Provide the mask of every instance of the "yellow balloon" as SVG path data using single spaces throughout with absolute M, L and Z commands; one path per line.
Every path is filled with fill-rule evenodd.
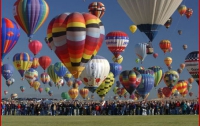
M 113 62 L 117 62 L 115 63 L 121 64 L 123 60 L 123 58 L 120 54 L 117 58 L 114 56 L 112 58 Z
M 32 86 L 35 90 L 35 91 L 39 89 L 40 85 L 40 82 L 38 81 L 34 81 Z
M 129 28 L 132 33 L 135 33 L 137 29 L 137 26 L 135 25 L 131 25 Z
M 164 60 L 164 61 L 167 67 L 168 66 L 169 67 L 170 66 L 172 62 L 172 58 L 170 57 L 166 57 Z

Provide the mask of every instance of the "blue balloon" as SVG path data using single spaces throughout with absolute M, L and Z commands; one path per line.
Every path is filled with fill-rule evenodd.
M 57 75 L 57 76 L 62 77 L 66 74 L 67 70 L 67 69 L 64 65 L 63 63 L 59 62 L 58 62 L 54 64 L 54 70 Z
M 114 75 L 114 77 L 116 77 L 120 74 L 122 70 L 122 66 L 120 64 L 116 63 L 110 63 L 110 70 Z
M 12 65 L 10 64 L 3 64 L 2 69 L 2 73 L 3 77 L 7 80 L 11 77 L 13 76 L 14 69 Z
M 137 92 L 141 95 L 145 95 L 149 93 L 152 89 L 154 85 L 154 76 L 150 74 L 140 74 L 142 75 L 142 79 L 140 84 L 139 85 L 136 90 L 137 90 Z

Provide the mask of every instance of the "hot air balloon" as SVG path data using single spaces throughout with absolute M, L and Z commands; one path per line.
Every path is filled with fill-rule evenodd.
M 125 32 L 121 31 L 111 31 L 113 32 L 109 32 L 106 36 L 106 44 L 109 50 L 114 54 L 115 58 L 116 58 L 124 51 L 127 46 L 129 42 L 129 38 L 127 34 Z
M 13 59 L 13 63 L 16 69 L 17 69 L 21 76 L 23 78 L 25 71 L 26 71 L 30 68 L 32 64 L 33 58 L 30 57 L 28 53 L 24 52 L 20 53 L 18 53 L 14 55 Z
M 172 23 L 172 17 L 170 17 L 164 25 L 167 29 L 169 28 Z
M 46 68 L 48 68 L 50 66 L 51 62 L 51 58 L 48 56 L 41 56 L 39 59 L 39 63 L 42 68 L 43 68 L 43 69 L 45 73 Z
M 110 70 L 114 75 L 114 77 L 116 77 L 120 74 L 122 70 L 122 66 L 120 64 L 116 63 L 110 63 Z
M 153 56 L 155 58 L 159 57 L 158 56 L 158 53 L 154 53 Z
M 34 80 L 35 82 L 37 77 L 38 79 L 38 72 L 32 68 L 31 68 L 25 72 L 25 79 L 27 80 L 31 87 L 32 87 Z
M 185 13 L 185 14 L 188 19 L 192 16 L 193 12 L 194 11 L 190 8 L 187 8 L 186 12 Z
M 87 86 L 85 87 L 89 89 L 89 92 L 90 90 L 93 94 L 94 92 L 101 84 L 107 76 L 109 74 L 110 68 L 109 62 L 104 57 L 97 55 L 95 57 L 88 62 L 80 76 L 81 81 Z
M 120 81 L 116 81 L 116 87 L 121 87 L 121 85 Z
M 78 89 L 72 88 L 68 91 L 68 95 L 69 94 L 71 99 L 74 100 L 75 100 L 78 95 Z
M 103 99 L 110 90 L 112 86 L 113 85 L 115 80 L 114 77 L 113 73 L 111 71 L 109 74 L 99 87 L 97 88 L 96 93 L 97 93 L 99 97 Z
M 12 65 L 10 64 L 3 64 L 2 69 L 1 67 L 2 71 L 2 74 L 3 76 L 6 80 L 12 77 L 13 75 L 14 69 Z
M 180 66 L 181 69 L 184 69 L 185 68 L 185 64 L 183 63 L 181 63 Z
M 129 30 L 133 33 L 135 33 L 137 29 L 137 26 L 135 25 L 131 25 L 129 28 Z
M 61 95 L 62 99 L 64 99 L 69 100 L 70 98 L 69 94 L 67 93 L 69 92 L 62 92 Z
M 118 87 L 114 87 L 113 90 L 114 94 L 117 94 L 117 91 Z
M 168 40 L 163 40 L 161 41 L 160 41 L 159 45 L 163 52 L 166 53 L 169 49 L 171 46 L 171 42 Z
M 188 94 L 188 90 L 186 90 L 182 93 L 180 93 L 182 97 L 184 97 Z
M 144 98 L 144 96 L 150 92 L 154 85 L 154 76 L 150 74 L 142 74 L 140 73 L 142 77 L 141 83 L 139 85 L 136 89 L 138 93 L 142 96 L 143 96 L 143 100 Z
M 171 53 L 173 49 L 171 46 L 168 50 L 168 52 L 170 52 Z
M 47 72 L 50 77 L 55 84 L 58 83 L 61 78 L 58 77 L 54 70 L 54 65 L 50 65 L 47 69 Z
M 182 16 L 186 13 L 187 9 L 188 8 L 184 5 L 180 5 L 177 10 L 178 10 L 179 14 Z
M 44 39 L 46 43 L 50 49 L 51 51 L 52 49 L 50 43 L 48 39 L 48 37 L 44 37 L 46 38 Z
M 125 96 L 123 95 L 127 93 L 127 92 L 125 88 L 118 88 L 117 94 L 118 94 L 120 98 L 123 96 Z
M 40 86 L 40 82 L 38 81 L 34 81 L 32 86 L 35 90 L 36 92 L 38 90 Z
M 181 74 L 183 69 L 179 68 L 178 67 L 177 71 L 180 75 Z
M 67 70 L 67 69 L 64 65 L 63 63 L 59 62 L 58 62 L 54 64 L 54 69 L 55 73 L 59 76 L 57 77 L 61 77 L 61 78 L 66 74 Z
M 182 34 L 182 30 L 178 30 L 178 34 L 181 35 Z
M 133 71 L 145 70 L 145 68 L 141 66 L 139 67 L 135 67 L 134 66 Z
M 33 61 L 31 67 L 32 68 L 37 69 L 40 64 L 39 63 L 39 59 L 35 57 L 34 56 Z
M 154 76 L 154 71 L 150 69 L 139 69 L 141 70 L 136 70 L 141 74 L 148 74 Z
M 139 72 L 135 71 L 135 72 L 132 70 L 128 70 L 121 72 L 121 74 L 119 76 L 119 80 L 120 82 L 130 95 L 132 94 L 141 82 L 142 78 L 141 74 Z
M 45 90 L 47 93 L 51 90 L 50 89 L 49 87 L 46 87 Z
M 4 90 L 4 93 L 5 95 L 8 94 L 8 91 Z
M 190 97 L 192 97 L 193 93 L 194 92 L 189 92 Z
M 192 88 L 192 84 L 188 84 L 187 86 L 187 90 L 190 91 Z
M 18 41 L 18 40 L 20 36 L 20 29 L 18 25 L 13 21 L 7 18 L 2 18 L 2 30 L 1 35 L 2 33 L 1 37 L 2 35 L 1 42 L 1 52 L 2 60 L 3 60 L 5 56 L 9 53 Z
M 67 82 L 72 78 L 72 74 L 67 72 L 64 77 L 65 81 Z
M 73 82 L 74 81 L 71 80 L 67 81 L 68 88 L 69 87 L 71 87 L 73 83 Z
M 187 89 L 188 85 L 188 82 L 184 80 L 179 80 L 176 85 L 176 88 L 180 94 L 184 93 Z
M 186 68 L 192 77 L 194 78 L 198 85 L 199 85 L 199 52 L 197 51 L 192 51 L 194 52 L 190 52 L 186 57 L 185 60 Z
M 154 72 L 154 87 L 157 87 L 159 85 L 163 78 L 164 74 L 163 69 L 161 67 L 157 66 L 152 66 L 154 67 L 147 68 L 153 70 Z
M 183 47 L 184 51 L 185 50 L 187 49 L 187 45 L 184 44 Z
M 41 93 L 43 90 L 43 88 L 41 87 L 39 87 L 38 91 Z
M 105 11 L 105 7 L 103 3 L 99 2 L 92 2 L 88 7 L 88 11 L 92 14 L 99 18 L 102 18 L 103 14 L 104 16 Z
M 50 97 L 51 96 L 53 95 L 53 91 L 49 91 L 48 93 Z
M 15 79 L 14 78 L 10 78 L 6 80 L 6 84 L 8 87 L 12 85 L 15 81 Z
M 162 91 L 163 89 L 164 88 L 159 88 L 158 91 L 157 95 L 159 99 L 160 98 L 164 98 L 165 96 Z
M 148 44 L 144 43 L 137 43 L 134 48 L 136 54 L 140 60 L 141 62 L 142 63 L 147 55 L 146 50 L 146 45 Z
M 168 70 L 170 71 L 165 72 L 164 77 L 165 78 L 163 78 L 165 83 L 167 87 L 172 88 L 175 86 L 178 81 L 179 77 L 179 75 L 176 71 L 172 70 Z
M 51 88 L 53 85 L 53 84 L 50 80 L 49 83 L 48 83 Z
M 42 48 L 42 43 L 40 41 L 36 40 L 32 40 L 31 43 L 30 41 L 28 46 L 30 50 L 34 55 L 34 56 L 38 54 Z
M 61 61 L 75 78 L 78 78 L 83 70 L 84 70 L 85 66 L 90 59 L 97 54 L 102 44 L 104 37 L 105 32 L 104 27 L 102 23 L 99 18 L 89 13 L 85 13 L 81 14 L 82 13 L 75 12 L 75 13 L 68 14 L 70 13 L 64 13 L 60 15 L 55 17 L 49 24 L 47 31 L 47 36 L 50 43 L 51 47 L 55 52 L 58 57 Z M 60 32 L 64 32 L 67 34 L 60 34 L 55 36 L 54 33 L 62 33 Z
M 152 42 L 148 42 L 147 44 L 146 42 L 146 51 L 147 55 L 153 54 L 154 53 L 154 49 L 152 45 Z
M 24 86 L 20 86 L 20 89 L 23 93 L 25 91 L 25 87 Z
M 112 58 L 113 62 L 117 62 L 115 63 L 121 64 L 123 60 L 123 58 L 120 54 L 117 58 L 114 56 Z
M 83 83 L 81 82 L 83 81 L 79 80 L 76 79 L 75 81 L 78 85 L 79 86 Z
M 192 78 L 188 78 L 188 81 L 191 85 L 194 81 L 194 79 Z
M 138 63 L 140 62 L 140 59 L 138 58 L 136 58 L 135 62 Z
M 49 8 L 48 5 L 45 0 L 17 0 L 14 4 L 13 11 L 13 15 L 15 19 L 20 26 L 22 28 L 29 38 L 32 38 L 33 34 L 40 28 L 45 21 L 48 16 L 49 12 Z
M 119 5 L 120 5 L 125 12 L 134 23 L 141 32 L 144 32 L 151 42 L 153 40 L 158 32 L 159 28 L 165 24 L 166 22 L 172 15 L 178 7 L 181 4 L 182 0 L 158 0 L 160 1 L 154 0 L 118 0 Z
M 165 63 L 169 70 L 170 70 L 171 66 L 170 68 L 172 61 L 173 61 L 171 57 L 166 57 L 164 60 Z
M 18 94 L 14 93 L 12 94 L 11 95 L 12 100 L 13 99 L 18 98 Z
M 84 99 L 88 96 L 89 90 L 86 88 L 82 88 L 84 89 L 80 89 L 79 92 L 83 99 Z
M 43 84 L 46 84 L 50 82 L 50 76 L 46 73 L 42 73 L 40 76 L 40 80 L 41 80 Z
M 172 90 L 168 87 L 164 87 L 162 90 L 162 92 L 165 96 L 166 97 L 170 97 L 172 93 Z

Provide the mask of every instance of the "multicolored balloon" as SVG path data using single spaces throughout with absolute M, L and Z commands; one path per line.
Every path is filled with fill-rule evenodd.
M 20 89 L 23 93 L 25 91 L 25 87 L 24 86 L 20 86 Z
M 17 43 L 20 36 L 20 29 L 18 25 L 18 24 L 11 20 L 7 18 L 2 18 L 2 30 L 1 35 L 2 33 L 1 37 L 2 35 L 1 42 L 1 52 L 2 60 L 3 60 L 5 56 L 9 53 L 16 44 Z
M 185 61 L 185 66 L 188 71 L 193 78 L 194 78 L 198 85 L 199 85 L 199 51 L 192 51 L 194 52 L 191 52 L 186 56 Z
M 31 68 L 35 69 L 39 68 L 37 67 L 40 66 L 39 61 L 39 59 L 35 57 L 34 56 L 33 61 L 31 67 Z
M 25 72 L 25 78 L 28 82 L 31 87 L 33 86 L 34 80 L 35 82 L 37 77 L 38 79 L 38 73 L 35 69 L 31 68 Z
M 172 22 L 172 17 L 170 17 L 164 25 L 167 29 L 171 26 Z
M 120 74 L 122 70 L 122 66 L 120 64 L 116 63 L 110 63 L 110 73 L 111 71 L 114 75 L 114 77 L 116 77 Z
M 72 100 L 75 100 L 77 98 L 78 94 L 78 89 L 72 88 L 68 91 L 68 93 L 69 95 Z
M 10 78 L 6 80 L 6 84 L 8 87 L 12 85 L 15 81 L 15 79 L 14 78 Z
M 83 99 L 87 98 L 89 91 L 87 88 L 83 88 L 79 90 L 79 92 Z
M 118 58 L 119 55 L 124 51 L 127 46 L 129 42 L 129 38 L 127 34 L 125 32 L 121 31 L 111 31 L 113 32 L 109 32 L 106 36 L 106 44 L 108 48 L 113 54 L 116 57 L 114 58 Z
M 17 69 L 23 79 L 25 71 L 29 70 L 29 68 L 30 68 L 32 64 L 33 58 L 29 56 L 29 54 L 25 52 L 21 52 L 23 53 L 18 53 L 14 55 L 13 59 L 13 63 L 16 69 Z
M 49 77 L 48 73 L 43 73 L 40 75 L 40 79 L 44 85 L 45 84 L 46 84 L 50 82 L 50 75 Z
M 139 72 L 131 70 L 125 70 L 127 71 L 122 71 L 120 75 L 119 76 L 119 80 L 120 82 L 130 95 L 132 94 L 141 82 L 142 78 L 141 74 Z
M 17 0 L 14 4 L 13 11 L 13 15 L 15 19 L 20 26 L 28 36 L 28 37 L 32 38 L 33 34 L 40 28 L 47 18 L 49 13 L 49 7 L 45 0 Z
M 88 11 L 92 14 L 99 18 L 102 18 L 103 14 L 104 16 L 105 11 L 105 7 L 103 3 L 99 2 L 92 2 L 88 7 Z
M 55 84 L 57 84 L 60 80 L 61 78 L 58 77 L 54 70 L 54 65 L 50 65 L 47 69 L 47 72 L 50 77 Z
M 57 77 L 61 77 L 61 78 L 66 74 L 67 70 L 67 69 L 64 65 L 63 63 L 59 62 L 58 62 L 54 64 L 54 69 L 55 73 L 59 76 Z
M 159 85 L 163 78 L 164 74 L 164 72 L 162 68 L 158 66 L 154 66 L 149 68 L 147 68 L 153 70 L 154 72 L 154 87 L 157 87 Z
M 164 77 L 165 78 L 163 78 L 165 83 L 167 87 L 172 88 L 175 86 L 179 79 L 179 75 L 176 71 L 172 70 L 168 70 L 170 71 L 165 72 Z
M 187 8 L 186 12 L 185 13 L 185 14 L 188 19 L 192 16 L 193 12 L 194 11 L 190 8 Z
M 180 5 L 177 9 L 180 15 L 182 16 L 186 13 L 187 9 L 188 8 L 184 5 Z
M 61 61 L 66 67 L 73 76 L 77 79 L 85 68 L 85 66 L 93 56 L 95 56 L 99 50 L 102 44 L 104 37 L 105 32 L 104 27 L 100 19 L 97 17 L 89 13 L 81 13 L 75 12 L 70 14 L 68 13 L 64 13 L 59 15 L 52 19 L 48 26 L 47 33 L 48 40 L 50 44 L 52 49 L 56 54 Z M 60 32 L 64 32 L 67 34 L 60 34 L 56 36 L 53 36 L 54 33 L 62 33 Z
M 123 59 L 122 55 L 120 55 L 116 58 L 115 56 L 112 57 L 112 61 L 117 63 L 120 64 L 122 63 Z

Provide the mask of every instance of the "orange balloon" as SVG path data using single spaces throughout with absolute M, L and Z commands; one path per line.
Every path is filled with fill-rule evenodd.
M 192 78 L 188 78 L 188 81 L 190 84 L 193 83 L 194 79 L 191 77 Z
M 166 57 L 164 60 L 164 61 L 167 67 L 168 66 L 169 67 L 170 66 L 172 62 L 172 58 L 170 57 Z
M 70 96 L 72 100 L 76 99 L 78 95 L 78 89 L 73 88 L 69 90 L 68 93 Z
M 180 68 L 183 69 L 185 68 L 185 64 L 183 62 L 181 65 L 180 63 Z
M 179 80 L 176 85 L 176 89 L 178 90 L 180 94 L 182 94 L 186 91 L 188 86 L 188 82 L 184 80 Z
M 80 89 L 79 92 L 83 99 L 84 99 L 88 96 L 89 90 L 86 88 L 82 88 L 84 89 Z
M 171 46 L 171 42 L 168 40 L 163 40 L 161 41 L 160 41 L 159 45 L 163 52 L 166 53 L 169 49 Z

